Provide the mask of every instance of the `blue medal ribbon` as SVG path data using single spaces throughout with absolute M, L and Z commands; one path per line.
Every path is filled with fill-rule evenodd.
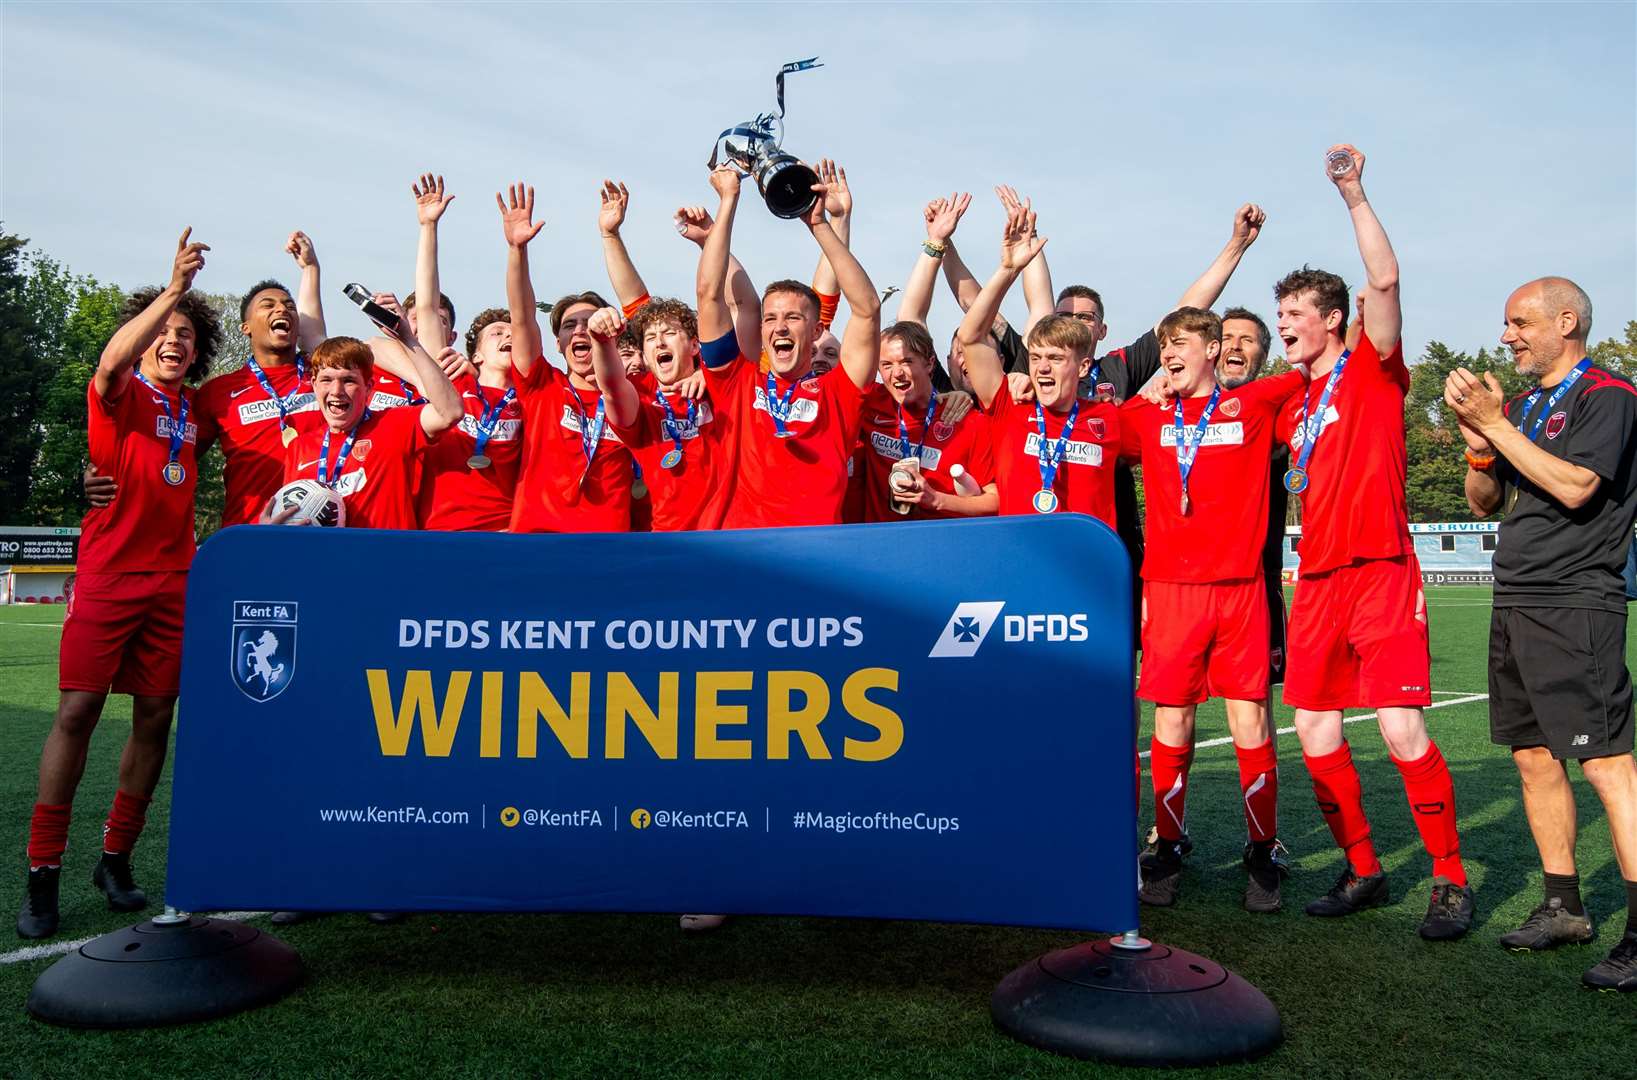
M 1340 356 L 1328 377 L 1318 404 L 1317 415 L 1310 415 L 1311 389 L 1310 379 L 1304 392 L 1304 399 L 1301 417 L 1296 429 L 1302 436 L 1302 446 L 1293 471 L 1305 477 L 1306 467 L 1324 425 L 1324 417 L 1333 393 L 1341 378 L 1350 356 L 1350 350 L 1345 350 Z
M 134 371 L 135 378 L 157 395 L 163 408 L 170 428 L 168 461 L 162 470 L 162 477 L 173 486 L 182 483 L 186 477 L 185 469 L 179 462 L 180 453 L 185 441 L 185 431 L 188 420 L 190 408 L 187 396 L 179 392 L 179 417 L 173 411 L 169 395 L 152 384 L 138 369 Z
M 568 388 L 568 395 L 573 404 L 580 419 L 580 439 L 588 470 L 593 460 L 606 423 L 605 410 L 605 401 L 600 395 L 594 421 L 590 419 L 576 389 L 571 384 Z
M 673 451 L 665 456 L 665 460 L 673 463 L 664 467 L 671 468 L 680 463 L 683 453 L 683 441 L 681 429 L 676 415 L 663 390 L 658 390 L 656 394 L 656 402 L 663 411 L 662 430 L 665 436 L 673 441 Z M 687 399 L 687 418 L 689 429 L 697 433 L 698 406 L 694 400 Z
M 1185 426 L 1183 405 L 1180 396 L 1175 400 L 1174 423 L 1177 458 L 1180 476 L 1184 514 L 1188 500 L 1188 485 L 1191 471 L 1215 410 L 1221 397 L 1221 386 L 1215 386 L 1206 405 L 1191 434 Z
M 1535 441 L 1543 424 L 1552 410 L 1568 391 L 1591 367 L 1591 356 L 1582 359 L 1564 378 L 1548 398 L 1546 404 L 1527 431 L 1527 436 L 1531 442 Z M 1539 386 L 1525 400 L 1520 414 L 1519 429 L 1521 433 L 1528 422 L 1529 414 L 1544 392 L 1544 388 Z
M 326 429 L 321 448 L 321 456 L 318 463 L 317 478 L 319 483 L 332 489 L 339 483 L 345 463 L 352 447 L 357 433 L 361 426 L 370 419 L 371 413 L 367 407 L 359 419 L 349 431 L 339 450 L 334 466 L 334 480 L 330 480 L 329 453 L 333 429 Z
M 794 433 L 789 430 L 787 425 L 796 390 L 800 383 L 800 379 L 793 380 L 783 397 L 777 396 L 775 377 L 770 369 L 765 375 L 765 402 L 768 413 L 774 422 L 776 435 L 781 438 L 791 437 Z
M 282 397 L 275 392 L 269 378 L 253 356 L 246 362 L 248 367 L 267 395 L 275 403 L 279 416 L 279 426 L 281 430 L 288 428 L 288 414 L 295 400 L 301 394 L 301 384 L 305 377 L 304 357 L 299 352 L 294 360 L 297 374 L 294 388 L 288 396 Z
M 912 447 L 901 404 L 897 409 L 898 428 L 901 446 L 901 457 L 907 459 L 913 457 L 918 463 L 936 413 L 937 401 L 937 393 L 935 387 L 931 392 L 926 414 L 923 423 L 923 429 L 919 445 Z
M 1059 437 L 1048 445 L 1044 411 L 1037 399 L 1034 404 L 1040 442 L 1038 459 L 1043 491 L 1050 491 L 1054 489 L 1055 477 L 1064 455 L 1069 437 L 1076 422 L 1081 400 L 1077 397 L 1066 418 Z
M 476 430 L 474 456 L 482 456 L 487 445 L 498 426 L 499 419 L 504 410 L 517 398 L 515 387 L 508 388 L 499 401 L 493 404 L 488 403 L 482 392 L 482 386 L 477 386 L 476 392 L 482 408 L 481 417 L 476 420 Z

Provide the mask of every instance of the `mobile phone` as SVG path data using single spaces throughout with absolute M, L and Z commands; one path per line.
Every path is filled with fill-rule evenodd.
M 373 293 L 359 283 L 348 283 L 344 288 L 344 294 L 358 306 L 366 316 L 391 337 L 398 338 L 399 321 L 396 315 L 373 300 Z

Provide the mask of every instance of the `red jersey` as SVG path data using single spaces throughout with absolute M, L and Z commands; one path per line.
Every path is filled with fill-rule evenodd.
M 432 444 L 421 425 L 421 407 L 391 409 L 379 414 L 371 412 L 358 426 L 352 446 L 337 475 L 336 464 L 347 437 L 345 432 L 335 432 L 330 438 L 328 467 L 330 480 L 344 501 L 347 527 L 416 530 L 415 483 L 419 462 Z M 302 432 L 285 450 L 283 482 L 317 478 L 326 429 Z
M 261 368 L 274 394 L 270 396 L 249 364 L 211 379 L 202 385 L 194 398 L 202 447 L 219 441 L 225 460 L 223 526 L 256 523 L 268 500 L 282 484 L 285 445 L 281 436 L 280 407 L 273 395 L 285 401 L 286 424 L 298 433 L 324 427 L 302 356 L 294 363 Z
M 372 413 L 381 413 L 390 409 L 425 403 L 425 397 L 414 385 L 383 371 L 377 371 L 369 408 Z
M 1113 404 L 1081 398 L 1073 431 L 1069 435 L 1051 487 L 1058 499 L 1057 511 L 1090 514 L 1114 528 L 1116 522 L 1114 472 L 1121 442 L 1120 412 Z M 990 420 L 994 475 L 1000 497 L 999 514 L 1004 515 L 1037 513 L 1033 501 L 1042 488 L 1040 461 L 1042 450 L 1034 403 L 1016 403 L 1004 378 L 986 412 Z M 1069 414 L 1043 409 L 1046 429 L 1045 450 L 1050 451 L 1062 433 Z
M 1412 553 L 1405 496 L 1406 462 L 1404 403 L 1410 380 L 1400 343 L 1383 359 L 1365 335 L 1354 350 L 1324 412 L 1320 435 L 1306 465 L 1309 486 L 1300 494 L 1302 533 L 1299 549 L 1301 575 L 1314 574 L 1367 559 L 1392 558 Z M 1297 427 L 1304 410 L 1304 395 L 1298 393 L 1281 409 L 1277 431 L 1279 440 L 1290 443 L 1292 467 L 1298 462 L 1303 442 Z M 1316 413 L 1328 374 L 1307 384 L 1308 407 Z
M 742 356 L 729 364 L 704 370 L 713 401 L 719 402 L 738 432 L 737 481 L 726 511 L 725 528 L 740 528 L 840 524 L 848 480 L 847 464 L 856 447 L 863 394 L 841 365 L 821 376 L 809 373 L 793 383 L 773 375 L 775 397 L 788 406 L 787 437 L 779 437 L 765 397 L 767 380 L 755 363 Z
M 994 471 L 989 420 L 979 412 L 970 412 L 953 426 L 934 416 L 929 428 L 926 424 L 927 406 L 902 411 L 884 386 L 877 384 L 865 392 L 861 421 L 859 462 L 865 474 L 861 479 L 864 522 L 884 522 L 924 518 L 945 518 L 957 515 L 939 514 L 914 506 L 907 516 L 891 510 L 888 478 L 894 463 L 906 456 L 899 426 L 900 415 L 909 438 L 911 454 L 919 454 L 921 474 L 927 486 L 948 495 L 957 494 L 949 467 L 960 463 L 980 486 L 994 482 Z
M 1183 515 L 1174 406 L 1157 407 L 1138 396 L 1121 407 L 1121 457 L 1141 463 L 1146 507 L 1146 549 L 1140 575 L 1148 581 L 1201 584 L 1260 579 L 1269 499 L 1269 460 L 1274 442 L 1274 426 L 1281 407 L 1304 386 L 1299 372 L 1290 372 L 1223 391 L 1193 459 L 1188 486 L 1189 512 Z M 1192 441 L 1209 395 L 1182 399 L 1184 431 Z
M 632 382 L 639 396 L 639 411 L 633 424 L 614 426 L 615 432 L 640 465 L 649 494 L 651 517 L 647 531 L 715 530 L 722 527 L 734 486 L 736 445 L 731 417 L 715 405 L 710 395 L 693 404 L 672 393 L 661 398 L 656 381 L 645 374 Z M 671 469 L 662 464 L 679 449 L 680 453 Z
M 190 392 L 184 388 L 178 396 L 146 385 L 133 376 L 125 392 L 112 402 L 101 398 L 93 382 L 87 387 L 89 460 L 99 473 L 116 479 L 119 495 L 106 507 L 90 509 L 83 518 L 77 570 L 82 573 L 187 571 L 195 551 L 194 504 L 198 426 L 193 417 Z M 170 460 L 171 438 L 185 399 L 190 404 L 177 460 L 185 474 L 180 484 L 168 483 L 163 473 Z
M 442 434 L 424 455 L 417 493 L 419 521 L 423 529 L 452 531 L 504 531 L 509 527 L 514 493 L 522 454 L 523 409 L 514 391 L 511 402 L 506 402 L 506 389 L 482 386 L 469 374 L 454 381 L 465 411 L 459 425 Z M 488 412 L 491 431 L 482 455 L 490 461 L 487 467 L 475 468 L 467 464 L 476 452 L 479 426 Z
M 515 492 L 510 527 L 511 532 L 629 532 L 632 526 L 631 493 L 634 459 L 605 421 L 588 465 L 581 429 L 596 429 L 601 395 L 596 390 L 576 390 L 567 374 L 550 365 L 543 356 L 536 359 L 527 376 L 513 373 L 524 417 L 522 461 Z

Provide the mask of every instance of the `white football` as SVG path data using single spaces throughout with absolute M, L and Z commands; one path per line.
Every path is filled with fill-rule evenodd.
M 326 527 L 340 527 L 345 525 L 345 505 L 343 499 L 337 492 L 315 480 L 303 479 L 285 485 L 274 495 L 274 515 L 294 508 L 294 513 L 282 523 L 290 525 L 308 525 Z

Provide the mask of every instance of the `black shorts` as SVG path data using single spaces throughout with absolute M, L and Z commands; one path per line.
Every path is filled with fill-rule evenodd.
M 1582 760 L 1632 752 L 1633 746 L 1633 686 L 1625 662 L 1626 613 L 1571 608 L 1495 607 L 1492 614 L 1489 659 L 1490 723 L 1492 742 L 1513 748 L 1547 747 L 1554 758 Z

